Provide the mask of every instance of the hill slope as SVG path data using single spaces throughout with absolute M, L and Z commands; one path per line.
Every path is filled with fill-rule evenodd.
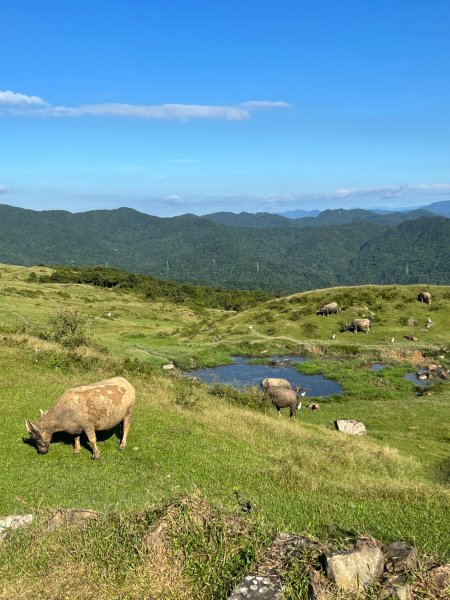
M 0 261 L 22 265 L 50 264 L 115 266 L 127 270 L 179 281 L 225 288 L 260 289 L 271 291 L 291 292 L 356 282 L 384 283 L 392 281 L 389 274 L 393 265 L 402 263 L 399 259 L 413 250 L 408 238 L 415 227 L 420 227 L 422 236 L 432 241 L 436 225 L 445 232 L 450 225 L 450 219 L 432 217 L 420 219 L 420 226 L 414 220 L 395 227 L 384 224 L 363 221 L 316 227 L 238 227 L 219 223 L 189 214 L 171 218 L 158 218 L 125 208 L 72 214 L 64 211 L 48 211 L 38 212 L 0 205 Z M 450 283 L 450 272 L 446 272 L 438 255 L 449 246 L 442 234 L 439 244 L 429 243 L 422 245 L 420 252 L 415 252 L 417 268 L 410 272 L 409 283 L 420 282 L 423 273 L 427 273 L 426 282 Z M 372 269 L 354 271 L 364 257 L 363 247 L 372 249 Z M 386 240 L 395 241 L 390 250 L 385 250 Z

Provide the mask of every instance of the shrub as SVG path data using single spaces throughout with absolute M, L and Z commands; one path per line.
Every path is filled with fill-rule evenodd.
M 47 321 L 49 338 L 60 343 L 64 346 L 73 348 L 81 345 L 85 345 L 89 343 L 91 338 L 90 328 L 92 323 L 92 317 L 86 313 L 82 313 L 69 307 L 65 307 L 58 310 L 53 316 L 49 317 Z

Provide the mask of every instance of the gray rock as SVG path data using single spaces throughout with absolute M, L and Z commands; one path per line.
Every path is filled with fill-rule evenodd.
M 435 594 L 434 598 L 450 598 L 450 563 L 449 563 L 432 568 L 427 574 L 426 579 L 426 591 Z
M 416 567 L 418 556 L 415 548 L 404 542 L 400 541 L 396 541 L 382 549 L 385 561 L 385 570 L 390 573 L 403 573 Z
M 254 600 L 258 599 L 265 600 L 282 600 L 282 588 L 280 576 L 272 575 L 263 576 L 256 573 L 247 575 L 236 587 L 233 591 L 228 600 Z
M 5 539 L 9 531 L 17 529 L 31 523 L 33 519 L 33 514 L 26 514 L 24 515 L 12 515 L 5 517 L 0 518 L 0 541 Z
M 389 578 L 383 585 L 382 589 L 379 595 L 379 600 L 413 600 L 412 591 L 412 586 L 406 583 L 406 581 L 403 576 L 398 576 Z
M 332 588 L 331 584 L 326 578 L 326 577 L 319 572 L 311 570 L 309 574 L 310 579 L 309 583 L 308 592 L 308 598 L 311 600 L 333 600 L 336 596 L 335 592 Z
M 344 433 L 355 435 L 362 435 L 366 433 L 366 429 L 363 423 L 359 421 L 352 419 L 343 419 L 335 421 L 335 425 L 338 430 Z
M 325 560 L 326 572 L 329 579 L 337 585 L 340 590 L 351 592 L 362 591 L 369 586 L 380 577 L 383 572 L 384 566 L 384 556 L 376 541 L 369 537 L 358 541 L 357 547 L 346 551 L 334 552 L 325 553 Z
M 98 517 L 99 513 L 95 511 L 84 509 L 67 509 L 61 508 L 55 512 L 48 522 L 48 528 L 51 532 L 63 525 L 68 525 L 80 527 L 85 527 L 88 525 L 89 521 Z

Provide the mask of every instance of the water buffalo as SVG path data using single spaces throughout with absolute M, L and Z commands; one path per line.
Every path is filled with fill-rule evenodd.
M 358 331 L 365 331 L 367 335 L 370 330 L 371 322 L 369 319 L 365 318 L 361 318 L 359 319 L 354 319 L 348 324 L 344 325 L 344 330 L 351 330 L 355 333 Z
M 265 378 L 260 382 L 260 387 L 261 387 L 265 390 L 269 387 L 278 387 L 288 389 L 292 389 L 292 387 L 288 380 L 281 378 Z
M 326 304 L 319 309 L 316 314 L 318 315 L 327 316 L 331 314 L 336 314 L 339 312 L 339 308 L 337 302 L 332 302 L 327 304 Z
M 418 301 L 426 303 L 430 305 L 431 303 L 432 297 L 432 293 L 423 291 L 418 294 L 417 299 Z
M 290 418 L 295 417 L 296 415 L 297 408 L 300 408 L 301 402 L 297 406 L 298 400 L 298 395 L 296 390 L 284 388 L 277 386 L 268 386 L 265 391 L 265 395 L 268 395 L 271 399 L 272 403 L 276 408 L 280 417 L 280 409 L 289 407 L 290 411 Z
M 111 379 L 72 388 L 66 391 L 58 400 L 55 405 L 42 415 L 40 419 L 34 424 L 26 420 L 26 428 L 31 438 L 35 441 L 38 454 L 46 454 L 54 432 L 66 432 L 75 436 L 74 441 L 74 453 L 80 453 L 80 434 L 85 431 L 93 451 L 92 459 L 98 459 L 100 455 L 96 441 L 95 430 L 108 430 L 122 422 L 122 437 L 118 448 L 125 449 L 131 416 L 135 400 L 135 389 L 127 380 L 121 377 L 116 377 Z

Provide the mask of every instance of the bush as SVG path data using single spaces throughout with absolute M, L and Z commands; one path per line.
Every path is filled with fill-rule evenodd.
M 58 310 L 55 315 L 48 318 L 47 323 L 49 329 L 48 334 L 49 338 L 60 343 L 64 346 L 72 348 L 82 345 L 88 345 L 91 339 L 91 334 L 90 329 L 92 322 L 91 316 L 86 313 L 82 313 L 69 307 L 65 307 Z

